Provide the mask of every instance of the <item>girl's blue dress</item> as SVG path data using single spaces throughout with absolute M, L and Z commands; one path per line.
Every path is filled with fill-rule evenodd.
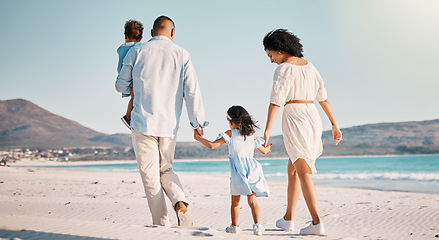
M 235 129 L 231 129 L 231 138 L 225 133 L 220 133 L 219 138 L 223 138 L 228 145 L 230 169 L 231 170 L 230 185 L 231 195 L 252 195 L 252 192 L 255 192 L 257 197 L 268 197 L 269 191 L 267 183 L 263 175 L 263 172 L 261 164 L 253 158 L 254 154 L 254 149 L 260 147 L 264 142 L 264 140 L 260 138 L 255 138 L 253 135 L 244 137 Z

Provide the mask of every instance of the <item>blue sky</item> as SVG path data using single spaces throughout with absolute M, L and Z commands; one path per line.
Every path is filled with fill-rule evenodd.
M 54 113 L 78 122 L 85 126 L 104 133 L 130 133 L 120 120 L 126 109 L 128 99 L 122 99 L 114 88 L 117 60 L 116 48 L 123 42 L 123 25 L 126 20 L 135 19 L 144 23 L 144 40 L 149 39 L 149 30 L 155 18 L 163 14 L 171 17 L 176 23 L 175 43 L 185 48 L 191 53 L 201 88 L 207 119 L 211 124 L 206 130 L 206 137 L 212 139 L 229 127 L 225 119 L 226 110 L 233 105 L 242 105 L 252 114 L 262 128 L 257 133 L 260 137 L 265 124 L 273 73 L 277 65 L 271 63 L 263 50 L 262 39 L 267 32 L 279 28 L 285 28 L 301 37 L 305 58 L 317 67 L 324 79 L 330 101 L 341 128 L 370 123 L 439 119 L 439 112 L 435 106 L 439 100 L 439 60 L 439 30 L 439 2 L 435 0 L 384 0 L 352 1 L 348 0 L 308 1 L 223 1 L 214 3 L 209 1 L 71 1 L 17 1 L 0 1 L 0 72 L 0 100 L 24 98 Z M 182 115 L 178 141 L 192 141 L 192 134 L 185 111 Z M 272 131 L 273 135 L 281 134 L 280 115 Z M 323 114 L 324 129 L 329 129 L 329 122 Z

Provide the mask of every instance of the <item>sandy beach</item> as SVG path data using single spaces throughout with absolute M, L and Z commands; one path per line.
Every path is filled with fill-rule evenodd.
M 321 184 L 317 186 L 320 211 L 326 228 L 327 236 L 302 236 L 298 234 L 300 228 L 308 225 L 311 219 L 301 196 L 295 216 L 296 229 L 292 232 L 281 231 L 275 227 L 275 221 L 285 213 L 286 182 L 268 181 L 271 194 L 269 198 L 258 198 L 262 216 L 261 222 L 266 229 L 263 236 L 259 237 L 252 234 L 252 220 L 250 211 L 245 198 L 241 199 L 239 222 L 244 231 L 239 235 L 228 234 L 224 230 L 230 223 L 229 203 L 230 199 L 228 178 L 223 176 L 210 176 L 206 174 L 179 174 L 190 204 L 189 209 L 195 225 L 193 228 L 179 228 L 174 213 L 168 203 L 168 208 L 171 218 L 171 228 L 153 226 L 139 174 L 135 172 L 111 171 L 93 171 L 57 168 L 17 167 L 0 167 L 0 239 L 193 239 L 325 239 L 438 239 L 435 235 L 439 234 L 439 195 L 403 192 L 397 192 L 329 187 Z

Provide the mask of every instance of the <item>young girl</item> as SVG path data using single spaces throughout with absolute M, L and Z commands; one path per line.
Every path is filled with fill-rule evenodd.
M 264 229 L 260 222 L 260 212 L 256 197 L 268 197 L 268 186 L 263 175 L 262 167 L 259 162 L 253 158 L 254 152 L 254 148 L 257 148 L 261 153 L 266 154 L 271 151 L 271 144 L 263 146 L 264 140 L 257 138 L 253 135 L 257 127 L 248 112 L 242 106 L 231 106 L 227 112 L 227 118 L 231 130 L 229 130 L 219 135 L 218 139 L 213 142 L 206 140 L 194 130 L 194 138 L 210 149 L 216 148 L 225 143 L 228 143 L 229 155 L 229 159 L 231 174 L 230 182 L 231 198 L 231 225 L 225 229 L 230 233 L 240 233 L 241 230 L 238 224 L 239 207 L 240 195 L 247 195 L 248 203 L 251 209 L 254 222 L 253 231 L 255 235 L 262 235 Z

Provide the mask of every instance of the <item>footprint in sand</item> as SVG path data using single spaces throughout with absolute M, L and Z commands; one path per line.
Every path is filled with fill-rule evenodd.
M 203 237 L 213 237 L 213 234 L 206 233 L 198 231 L 196 231 L 192 233 L 192 236 Z

